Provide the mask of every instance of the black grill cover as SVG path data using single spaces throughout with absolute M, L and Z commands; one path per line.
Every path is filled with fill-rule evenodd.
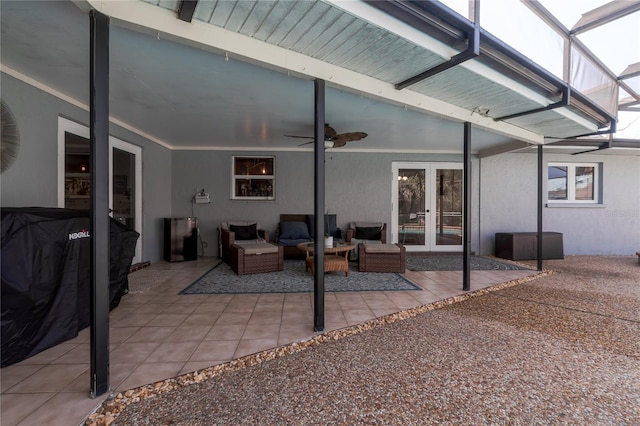
M 34 207 L 30 208 L 1 208 L 1 367 L 11 365 L 66 340 L 76 337 L 79 331 L 88 326 L 90 321 L 90 257 L 91 249 L 89 233 L 90 221 L 89 211 Z M 128 275 L 139 233 L 112 219 L 110 223 L 110 310 L 118 305 L 122 296 L 128 292 Z

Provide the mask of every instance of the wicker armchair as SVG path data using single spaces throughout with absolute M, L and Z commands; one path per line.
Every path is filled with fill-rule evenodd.
M 238 241 L 242 241 L 242 243 L 260 243 L 269 242 L 269 231 L 261 228 L 259 223 L 255 221 L 234 221 L 230 222 L 222 222 L 219 229 L 219 250 L 220 256 L 224 262 L 230 264 L 231 260 L 231 246 Z
M 386 242 L 386 223 L 376 222 L 353 222 L 349 224 L 346 232 L 345 241 L 350 243 L 354 238 L 361 241 L 357 241 L 355 242 L 370 241 L 381 241 L 384 245 Z
M 345 237 L 345 242 L 353 243 L 357 246 L 351 251 L 349 260 L 353 261 L 357 261 L 359 256 L 359 244 L 386 244 L 386 223 L 378 222 L 353 222 L 348 225 Z

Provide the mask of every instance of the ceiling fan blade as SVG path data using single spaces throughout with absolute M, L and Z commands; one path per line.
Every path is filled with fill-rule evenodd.
M 283 135 L 286 137 L 299 138 L 310 139 L 314 139 L 314 137 L 312 136 L 308 136 L 292 135 Z
M 333 139 L 333 144 L 332 148 L 338 148 L 342 147 L 346 145 L 347 141 L 339 138 L 340 137 L 335 137 L 337 138 Z
M 337 148 L 345 146 L 347 142 L 360 140 L 367 137 L 369 134 L 362 132 L 351 132 L 338 134 L 330 125 L 325 123 L 325 142 L 326 147 Z M 301 146 L 313 143 L 315 139 L 313 136 L 289 135 L 285 135 L 283 136 L 295 138 L 311 139 L 310 141 L 297 145 Z
M 348 132 L 350 133 L 345 133 L 339 134 L 332 140 L 336 141 L 345 142 L 343 143 L 360 140 L 365 138 L 369 135 L 368 134 L 363 132 Z
M 331 140 L 337 136 L 337 134 L 336 130 L 331 127 L 328 123 L 325 123 L 325 140 Z

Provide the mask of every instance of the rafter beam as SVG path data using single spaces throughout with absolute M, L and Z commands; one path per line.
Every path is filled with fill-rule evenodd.
M 618 77 L 618 79 L 621 80 L 627 79 L 635 77 L 640 76 L 640 62 L 636 62 L 638 63 L 630 64 Z
M 395 85 L 396 89 L 400 90 L 409 86 L 415 84 L 441 72 L 445 71 L 480 55 L 480 37 L 479 26 L 476 26 L 475 30 L 469 34 L 467 49 L 452 57 L 447 61 L 421 73 L 415 76 L 409 78 Z
M 199 0 L 182 0 L 178 9 L 177 15 L 178 19 L 182 20 L 186 22 L 191 22 L 197 5 Z
M 582 17 L 574 26 L 570 31 L 570 35 L 576 35 L 598 27 L 623 17 L 640 10 L 640 1 L 619 0 L 615 0 L 590 11 L 582 15 Z

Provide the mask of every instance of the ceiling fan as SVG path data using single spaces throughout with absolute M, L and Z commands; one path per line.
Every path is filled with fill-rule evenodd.
M 356 132 L 342 133 L 338 134 L 328 123 L 325 123 L 325 148 L 337 148 L 345 146 L 347 142 L 357 141 L 366 138 L 369 134 L 362 132 Z M 315 139 L 311 136 L 285 135 L 285 136 L 294 138 Z M 300 146 L 308 144 L 313 143 L 313 139 L 312 141 L 306 142 L 299 145 Z

